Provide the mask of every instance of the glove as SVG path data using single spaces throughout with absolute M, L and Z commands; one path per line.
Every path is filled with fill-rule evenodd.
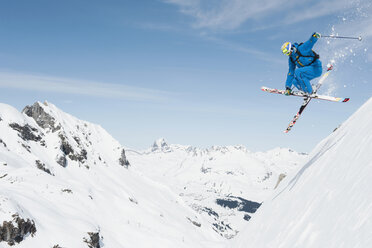
M 287 87 L 284 93 L 284 95 L 288 96 L 292 94 L 292 92 L 291 88 L 289 88 Z
M 316 38 L 321 38 L 321 34 L 316 32 L 314 32 L 312 36 Z

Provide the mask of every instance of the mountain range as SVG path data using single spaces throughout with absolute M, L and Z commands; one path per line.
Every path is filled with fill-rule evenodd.
M 123 146 L 99 125 L 80 120 L 64 112 L 49 102 L 37 102 L 24 108 L 22 112 L 6 104 L 0 104 L 0 247 L 41 247 L 64 248 L 131 247 L 336 247 L 367 247 L 372 241 L 372 199 L 370 195 L 372 168 L 372 118 L 372 100 L 368 100 L 356 113 L 325 139 L 309 154 L 298 153 L 288 148 L 277 148 L 264 152 L 252 152 L 242 145 L 201 148 L 184 145 L 170 144 L 162 137 L 147 149 L 139 151 Z

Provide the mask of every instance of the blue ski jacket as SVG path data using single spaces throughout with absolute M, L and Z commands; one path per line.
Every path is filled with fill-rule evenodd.
M 314 46 L 318 39 L 313 35 L 312 35 L 309 40 L 303 43 L 297 44 L 299 43 L 295 43 L 292 45 L 296 48 L 297 52 L 292 52 L 288 60 L 289 65 L 289 69 L 286 82 L 286 85 L 290 85 L 293 80 L 296 67 L 301 68 L 309 66 L 314 67 L 320 67 L 320 71 L 321 71 L 321 67 L 322 65 L 318 55 L 312 50 L 313 46 Z M 315 68 L 313 69 L 317 69 L 319 68 Z

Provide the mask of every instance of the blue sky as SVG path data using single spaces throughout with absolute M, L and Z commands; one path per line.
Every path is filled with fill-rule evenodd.
M 300 151 L 308 152 L 322 139 L 360 107 L 371 95 L 372 52 L 371 48 L 372 28 L 372 10 L 370 1 L 340 0 L 321 1 L 215 0 L 141 0 L 75 1 L 25 0 L 13 1 L 2 1 L 0 12 L 0 101 L 14 106 L 20 110 L 36 101 L 47 100 L 72 115 L 101 125 L 125 146 L 137 149 L 148 148 L 155 139 L 162 137 L 173 143 L 205 147 L 213 145 L 236 145 L 241 144 L 254 151 L 262 151 L 277 147 L 287 147 Z M 315 31 L 325 34 L 336 34 L 348 36 L 362 36 L 364 41 L 321 39 L 315 47 L 324 65 L 331 61 L 336 68 L 319 92 L 339 96 L 352 97 L 348 104 L 313 101 L 290 133 L 282 133 L 301 105 L 301 99 L 268 94 L 260 91 L 261 85 L 283 89 L 287 71 L 287 57 L 281 54 L 280 47 L 284 41 L 305 41 Z

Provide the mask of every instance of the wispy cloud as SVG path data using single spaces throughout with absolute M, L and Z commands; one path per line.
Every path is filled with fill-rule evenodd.
M 0 88 L 16 89 L 33 91 L 58 93 L 76 95 L 82 95 L 107 98 L 117 98 L 135 101 L 164 101 L 172 97 L 174 93 L 152 89 L 142 88 L 124 85 L 89 81 L 55 77 L 41 75 L 37 75 L 9 72 L 0 72 Z
M 151 104 L 154 108 L 158 108 L 180 112 L 205 113 L 213 114 L 240 115 L 247 115 L 247 110 L 236 107 L 229 107 L 224 104 L 220 105 L 203 101 L 189 101 L 193 98 L 189 93 L 169 92 L 122 85 L 96 82 L 39 75 L 28 74 L 9 72 L 0 72 L 0 89 L 12 89 L 39 92 L 56 93 L 70 95 L 79 95 L 106 98 L 110 98 L 123 99 L 133 101 L 140 101 L 162 103 L 167 104 L 156 105 Z M 72 100 L 64 100 L 65 103 L 72 103 Z
M 213 36 L 207 35 L 202 35 L 204 38 L 228 49 L 244 53 L 249 54 L 264 61 L 265 61 L 272 63 L 281 64 L 285 64 L 289 63 L 285 60 L 277 59 L 270 53 L 262 51 L 256 48 L 252 48 L 246 47 L 237 43 L 236 43 Z
M 275 1 L 267 0 L 261 0 L 259 1 L 255 0 L 251 1 L 241 0 L 217 0 L 212 2 L 205 0 L 195 0 L 191 1 L 185 0 L 164 0 L 165 2 L 179 6 L 181 13 L 190 16 L 195 19 L 193 26 L 197 28 L 224 29 L 234 29 L 238 27 L 247 20 L 255 18 L 263 14 L 271 9 L 277 8 L 281 6 L 282 0 Z
M 340 12 L 341 13 L 345 10 L 349 9 L 353 5 L 353 1 L 337 0 L 329 0 L 327 1 L 317 1 L 319 2 L 311 1 L 307 1 L 308 3 L 301 7 L 301 4 L 295 8 L 290 8 L 285 17 L 281 23 L 288 24 L 294 24 L 299 22 L 318 18 L 330 15 L 336 13 Z
M 193 18 L 194 22 L 192 26 L 195 28 L 204 28 L 214 30 L 218 29 L 223 30 L 230 30 L 239 28 L 244 23 L 248 21 L 253 21 L 260 24 L 260 29 L 286 24 L 292 24 L 306 20 L 314 19 L 332 14 L 344 9 L 353 4 L 353 1 L 343 0 L 316 1 L 310 0 L 299 1 L 293 0 L 278 0 L 274 1 L 270 0 L 216 0 L 212 3 L 208 0 L 163 0 L 164 2 L 178 6 L 180 10 L 180 12 Z M 253 30 L 258 27 L 252 27 Z

